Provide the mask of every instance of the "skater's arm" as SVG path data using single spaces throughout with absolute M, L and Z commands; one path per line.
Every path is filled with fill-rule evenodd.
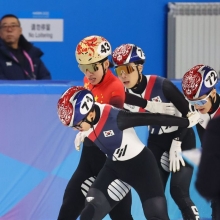
M 142 126 L 154 125 L 169 126 L 173 126 L 188 127 L 189 125 L 189 120 L 186 118 L 178 117 L 170 115 L 155 113 L 151 113 L 143 112 L 145 113 L 133 112 L 129 112 L 121 110 L 118 115 L 117 119 L 117 123 L 120 130 L 123 130 L 131 127 Z

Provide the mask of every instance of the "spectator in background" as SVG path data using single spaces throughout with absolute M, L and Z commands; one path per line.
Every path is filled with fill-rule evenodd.
M 196 187 L 198 191 L 205 199 L 210 200 L 215 202 L 214 209 L 214 216 L 212 216 L 212 219 L 219 220 L 220 218 L 220 162 L 220 116 L 218 116 L 210 120 L 205 131 L 202 144 L 202 153 L 201 160 L 199 165 L 197 177 L 196 182 Z
M 16 16 L 12 14 L 8 14 L 3 16 L 0 20 L 0 80 L 30 80 L 51 79 L 50 73 L 40 58 L 44 54 L 39 48 L 35 47 L 29 42 L 25 38 L 22 34 L 22 30 L 20 22 Z

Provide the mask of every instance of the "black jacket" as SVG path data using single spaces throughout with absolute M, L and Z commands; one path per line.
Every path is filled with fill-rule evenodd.
M 30 60 L 29 62 L 25 55 L 23 65 L 14 59 L 11 51 L 5 44 L 1 38 L 0 40 L 0 80 L 26 80 L 35 78 L 38 79 L 51 79 L 51 77 L 50 73 L 45 66 L 41 59 L 40 59 L 43 54 L 43 52 L 38 48 L 34 46 L 29 42 L 25 39 L 23 35 L 22 34 L 19 40 L 19 47 L 27 53 L 31 59 L 32 60 L 33 68 L 31 68 Z M 34 73 L 32 73 L 32 69 L 34 69 Z

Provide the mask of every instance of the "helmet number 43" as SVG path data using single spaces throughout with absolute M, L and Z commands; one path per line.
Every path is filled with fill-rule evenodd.
M 103 55 L 104 54 L 110 53 L 108 52 L 112 49 L 111 48 L 108 42 L 104 42 L 100 44 L 98 48 L 98 52 Z

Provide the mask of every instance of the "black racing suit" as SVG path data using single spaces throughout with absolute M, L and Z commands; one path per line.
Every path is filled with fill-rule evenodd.
M 96 115 L 92 127 L 87 135 L 89 139 L 97 145 L 108 157 L 104 166 L 98 175 L 96 179 L 90 188 L 86 198 L 86 206 L 81 215 L 80 220 L 101 220 L 123 197 L 127 189 L 126 183 L 133 187 L 136 190 L 140 197 L 144 211 L 145 217 L 148 219 L 169 219 L 167 214 L 166 201 L 164 195 L 163 186 L 160 177 L 155 159 L 151 152 L 138 138 L 133 128 L 135 126 L 142 126 L 151 124 L 155 124 L 169 126 L 175 125 L 185 127 L 189 124 L 188 119 L 174 116 L 158 114 L 144 113 L 134 113 L 128 112 L 106 105 L 96 103 L 95 110 Z M 119 183 L 122 190 L 119 191 Z M 121 184 L 122 181 L 124 185 Z
M 59 214 L 58 220 L 76 220 L 85 206 L 85 197 L 90 187 L 96 178 L 106 161 L 106 157 L 103 153 L 92 141 L 87 138 L 84 139 L 83 146 L 80 161 L 76 169 L 68 183 L 65 191 L 62 205 Z M 121 202 L 111 210 L 109 214 L 112 220 L 120 220 L 125 219 L 132 220 L 131 211 L 131 191 L 128 191 L 127 194 Z
M 199 215 L 197 208 L 193 202 L 190 197 L 189 190 L 190 185 L 193 172 L 193 167 L 186 162 L 185 161 L 186 166 L 181 166 L 180 171 L 174 173 L 169 171 L 169 152 L 173 138 L 178 138 L 182 142 L 181 147 L 182 150 L 187 150 L 195 148 L 196 146 L 195 134 L 192 128 L 183 130 L 182 128 L 174 129 L 168 126 L 166 127 L 158 127 L 150 128 L 149 132 L 149 136 L 147 145 L 154 155 L 156 159 L 164 186 L 164 191 L 170 174 L 171 174 L 170 189 L 170 193 L 175 202 L 178 206 L 183 216 L 184 220 L 191 220 L 198 219 Z M 174 104 L 174 105 L 182 115 L 182 117 L 186 117 L 189 111 L 189 104 L 185 99 L 183 95 L 173 83 L 167 79 L 160 77 L 151 75 L 147 76 L 142 75 L 142 80 L 135 88 L 131 89 L 126 89 L 126 93 L 130 93 L 143 98 L 142 100 L 133 98 L 128 95 L 126 97 L 125 103 L 129 105 L 125 105 L 124 104 L 124 108 L 133 111 L 141 111 L 138 109 L 134 109 L 131 105 L 135 106 L 139 106 L 145 108 L 147 104 L 147 100 L 154 101 L 170 102 Z M 149 83 L 151 77 L 154 77 L 156 83 Z

